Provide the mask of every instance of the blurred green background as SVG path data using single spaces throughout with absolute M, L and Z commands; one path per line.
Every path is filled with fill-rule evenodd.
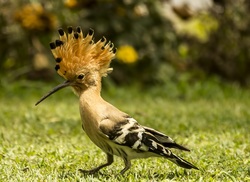
M 206 80 L 210 78 L 243 86 L 249 86 L 250 74 L 249 68 L 250 64 L 250 35 L 250 19 L 248 15 L 250 8 L 250 2 L 245 0 L 236 1 L 230 0 L 222 0 L 184 1 L 184 3 L 174 0 L 123 0 L 119 1 L 113 0 L 68 0 L 62 1 L 16 0 L 0 0 L 0 67 L 1 77 L 11 81 L 21 79 L 25 79 L 49 81 L 57 77 L 54 67 L 54 61 L 49 48 L 49 43 L 58 37 L 57 29 L 61 27 L 65 29 L 69 26 L 81 26 L 83 31 L 87 33 L 89 28 L 94 28 L 96 41 L 104 35 L 115 44 L 118 49 L 117 56 L 112 65 L 114 70 L 110 77 L 115 84 L 130 84 L 134 82 L 147 86 L 170 83 L 170 81 L 191 83 L 197 80 Z

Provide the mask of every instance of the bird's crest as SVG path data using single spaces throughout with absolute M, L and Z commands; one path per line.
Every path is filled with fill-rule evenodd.
M 105 37 L 104 37 L 95 43 L 93 37 L 94 31 L 90 28 L 88 34 L 84 36 L 80 27 L 77 27 L 75 31 L 70 27 L 68 27 L 68 32 L 67 34 L 61 29 L 58 30 L 60 37 L 60 39 L 54 42 L 50 43 L 51 50 L 56 60 L 56 64 L 55 68 L 58 74 L 68 80 L 70 80 L 79 70 L 86 69 L 90 71 L 98 71 L 101 76 L 105 76 L 113 69 L 109 67 L 111 61 L 115 56 L 116 49 L 114 47 L 113 43 L 107 41 Z

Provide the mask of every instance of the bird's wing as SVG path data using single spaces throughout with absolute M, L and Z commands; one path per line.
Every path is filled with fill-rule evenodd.
M 107 138 L 115 143 L 120 145 L 124 145 L 135 149 L 138 149 L 138 145 L 136 148 L 137 143 L 139 145 L 141 145 L 142 135 L 145 131 L 133 118 L 122 118 L 124 119 L 118 122 L 113 122 L 112 120 L 108 119 L 103 120 L 100 124 L 99 127 L 100 131 L 104 134 L 105 134 Z
M 150 128 L 139 125 L 136 120 L 132 118 L 127 117 L 117 123 L 109 119 L 106 119 L 101 122 L 99 126 L 100 132 L 106 136 L 109 140 L 117 144 L 129 147 L 139 152 L 151 152 L 167 158 L 178 165 L 184 168 L 191 169 L 189 168 L 199 169 L 189 162 L 177 156 L 170 151 L 168 147 L 172 148 L 176 148 L 190 151 L 184 147 L 180 145 L 175 143 L 172 139 L 164 134 Z
M 161 144 L 165 147 L 170 148 L 174 148 L 186 151 L 190 151 L 189 149 L 183 146 L 176 143 L 173 139 L 166 135 L 151 128 L 143 126 L 145 127 L 142 128 L 144 128 L 146 132 L 150 133 L 158 139 Z
M 164 147 L 158 139 L 154 135 L 154 133 L 146 131 L 150 129 L 146 128 L 146 129 L 142 126 L 138 124 L 136 120 L 132 118 L 124 118 L 124 120 L 120 122 L 116 123 L 115 123 L 110 120 L 104 120 L 100 123 L 99 128 L 102 133 L 106 135 L 108 139 L 115 143 L 120 145 L 127 146 L 135 150 L 148 152 L 147 151 L 159 154 L 159 155 L 170 156 L 172 152 L 165 147 Z

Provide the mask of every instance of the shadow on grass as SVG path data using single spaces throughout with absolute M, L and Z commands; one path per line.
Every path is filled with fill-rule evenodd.
M 176 170 L 173 172 L 155 172 L 151 174 L 150 170 L 149 169 L 148 173 L 136 173 L 131 171 L 127 171 L 125 174 L 121 175 L 119 172 L 119 171 L 112 173 L 113 172 L 109 173 L 102 172 L 100 171 L 94 174 L 91 174 L 83 173 L 80 171 L 78 171 L 81 177 L 85 179 L 90 177 L 91 178 L 106 180 L 110 180 L 112 178 L 118 180 L 116 181 L 120 181 L 126 179 L 130 179 L 132 178 L 136 180 L 137 179 L 158 180 L 165 180 L 163 179 L 174 180 L 175 178 L 179 179 L 178 178 L 182 179 L 183 178 L 187 178 L 191 173 L 184 169 L 183 172 Z

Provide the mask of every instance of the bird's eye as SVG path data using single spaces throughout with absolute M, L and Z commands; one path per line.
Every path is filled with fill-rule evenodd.
M 76 77 L 81 80 L 84 78 L 84 74 L 80 74 Z

